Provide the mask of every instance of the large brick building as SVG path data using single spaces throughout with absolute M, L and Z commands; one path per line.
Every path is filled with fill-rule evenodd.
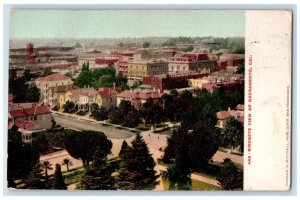
M 128 64 L 128 76 L 142 79 L 142 77 L 155 75 L 166 74 L 168 73 L 168 64 L 166 61 L 153 59 L 151 60 L 136 61 L 130 62 Z
M 154 76 L 143 77 L 143 84 L 152 86 L 152 87 L 157 89 L 161 92 L 163 92 L 165 90 L 170 90 L 174 89 L 183 88 L 189 87 L 188 80 L 189 79 L 201 78 L 209 75 L 207 74 L 209 73 L 195 73 L 189 74 L 185 73 L 187 74 L 168 75 Z
M 190 53 L 186 53 L 184 54 L 180 54 L 173 57 L 169 59 L 168 71 L 171 73 L 175 73 L 190 72 L 192 71 L 197 72 L 208 73 L 214 71 L 217 65 L 216 61 L 212 60 L 209 60 L 208 55 L 206 54 Z

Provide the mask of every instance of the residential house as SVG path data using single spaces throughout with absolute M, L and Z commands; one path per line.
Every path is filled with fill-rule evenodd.
M 92 88 L 80 88 L 76 89 L 70 90 L 63 94 L 59 96 L 59 107 L 63 109 L 63 105 L 68 101 L 72 101 L 80 110 L 89 110 L 89 106 L 93 103 L 95 103 L 99 105 L 100 107 L 102 104 L 102 100 L 100 95 L 97 90 L 96 90 Z
M 218 119 L 216 127 L 221 128 L 219 129 L 224 129 L 226 126 L 227 122 L 230 117 L 233 117 L 241 123 L 244 124 L 244 105 L 242 104 L 238 104 L 235 111 L 230 108 L 229 107 L 227 111 L 221 111 L 216 113 L 217 119 Z
M 155 101 L 153 102 L 157 102 L 159 98 L 161 98 L 163 94 L 157 91 L 149 90 L 128 90 L 117 94 L 117 107 L 121 102 L 122 100 L 126 100 L 130 101 L 133 106 L 137 109 L 141 108 L 142 104 L 146 102 L 147 100 L 147 99 L 151 98 Z
M 54 74 L 47 76 L 43 77 L 39 77 L 36 81 L 36 85 L 40 90 L 40 92 L 43 104 L 49 106 L 49 107 L 53 107 L 57 105 L 57 99 L 60 93 L 64 93 L 63 92 L 68 90 L 73 87 L 73 84 L 72 79 L 62 74 L 56 73 L 58 74 Z
M 47 106 L 39 106 L 33 103 L 22 103 L 18 104 L 14 104 L 10 106 L 9 107 L 9 117 L 10 115 L 9 122 L 10 128 L 14 125 L 18 127 L 22 135 L 22 141 L 26 143 L 31 143 L 33 138 L 34 139 L 32 134 L 35 133 L 41 132 L 49 129 L 52 127 L 51 114 L 51 113 Z
M 117 104 L 117 93 L 118 95 L 121 91 L 122 90 L 118 87 L 114 87 L 110 88 L 106 87 L 107 88 L 99 88 L 99 90 L 98 91 L 101 98 L 102 102 L 101 106 L 106 108 L 110 108 L 112 106 L 116 106 Z

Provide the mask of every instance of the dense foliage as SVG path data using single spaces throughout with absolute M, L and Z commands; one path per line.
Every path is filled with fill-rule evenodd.
M 89 63 L 84 63 L 82 67 L 82 70 L 78 77 L 75 79 L 74 84 L 75 85 L 81 88 L 88 87 L 92 87 L 96 89 L 104 87 L 112 87 L 115 83 L 115 85 L 120 87 L 122 90 L 129 89 L 128 85 L 127 84 L 127 78 L 123 76 L 120 74 L 116 74 L 115 68 L 111 67 L 101 68 L 95 69 L 93 70 L 89 69 Z
M 157 184 L 158 184 L 156 172 L 154 169 L 155 165 L 154 159 L 153 159 L 145 142 L 140 134 L 137 134 L 135 138 L 132 142 L 130 147 L 129 147 L 123 152 L 121 157 L 122 161 L 120 165 L 118 180 L 118 188 L 124 190 L 150 190 L 154 189 Z
M 114 169 L 111 164 L 107 162 L 107 158 L 101 152 L 101 150 L 96 150 L 96 151 L 93 157 L 93 162 L 91 166 L 87 169 L 86 170 L 81 180 L 79 187 L 79 189 L 88 190 L 112 190 L 116 189 L 115 184 L 115 180 L 112 174 L 114 170 Z
M 242 190 L 243 188 L 243 174 L 234 164 L 230 159 L 226 158 L 222 163 L 222 164 L 219 175 L 218 175 L 217 179 L 220 183 L 223 189 L 228 190 Z
M 85 130 L 84 130 L 80 132 L 75 131 L 70 133 L 65 136 L 64 141 L 65 148 L 72 157 L 82 160 L 84 166 L 87 167 L 89 166 L 89 162 L 93 160 L 93 156 L 96 150 L 98 150 L 103 156 L 104 157 L 110 153 L 112 146 L 112 144 L 110 140 L 108 140 L 104 133 L 100 132 Z

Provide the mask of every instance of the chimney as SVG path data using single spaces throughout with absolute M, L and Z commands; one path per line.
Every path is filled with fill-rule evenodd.
M 231 109 L 232 108 L 228 107 L 228 111 L 231 111 Z
M 117 84 L 113 83 L 113 88 L 115 91 L 115 85 Z

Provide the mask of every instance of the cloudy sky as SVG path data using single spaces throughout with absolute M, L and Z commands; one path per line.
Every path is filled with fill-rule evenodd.
M 183 36 L 204 36 L 227 37 L 239 36 L 244 38 L 245 15 L 244 11 L 203 11 L 190 10 L 186 11 L 182 10 L 133 10 L 129 11 L 123 10 L 48 10 L 12 10 L 10 16 L 10 38 L 112 38 L 135 37 L 168 36 L 172 37 Z

